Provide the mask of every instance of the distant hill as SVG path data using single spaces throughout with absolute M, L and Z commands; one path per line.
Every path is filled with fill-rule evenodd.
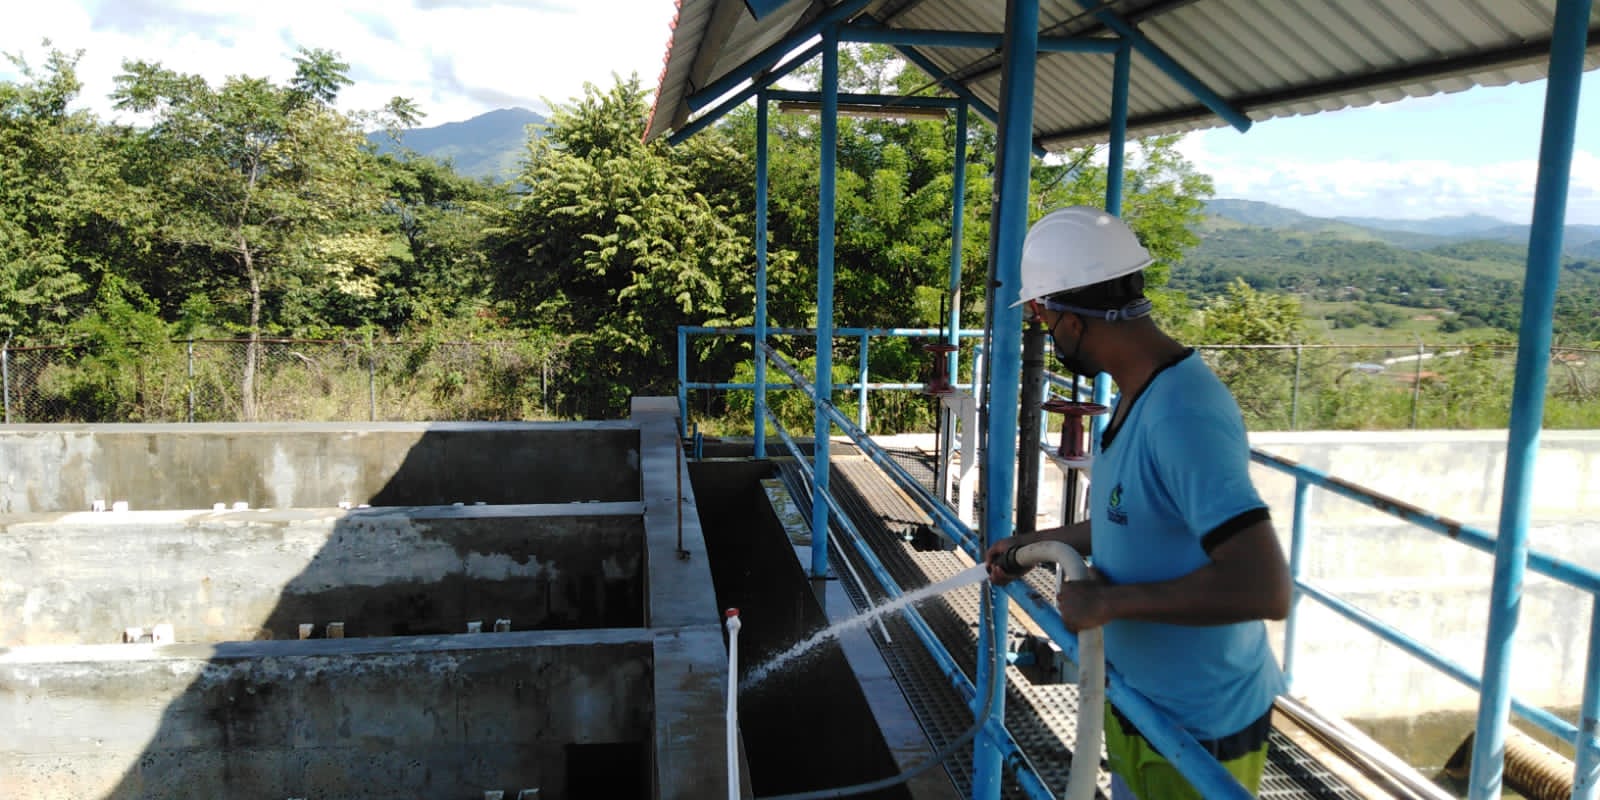
M 1280 231 L 1292 231 L 1321 234 L 1352 241 L 1379 241 L 1411 250 L 1431 250 L 1445 245 L 1474 241 L 1504 242 L 1521 248 L 1526 246 L 1531 227 L 1479 214 L 1408 220 L 1367 217 L 1320 218 L 1264 202 L 1235 199 L 1218 199 L 1207 202 L 1207 213 L 1225 222 L 1212 224 L 1218 228 L 1229 227 L 1228 222 Z M 1563 252 L 1567 257 L 1592 258 L 1600 254 L 1600 225 L 1573 224 L 1566 227 L 1563 238 Z
M 527 142 L 527 126 L 545 124 L 546 118 L 535 112 L 522 108 L 510 108 L 488 112 L 465 121 L 409 130 L 402 135 L 400 147 L 452 164 L 458 173 L 473 177 L 485 177 L 503 181 L 514 179 Z M 368 137 L 384 154 L 393 152 L 397 149 L 384 133 L 375 132 Z

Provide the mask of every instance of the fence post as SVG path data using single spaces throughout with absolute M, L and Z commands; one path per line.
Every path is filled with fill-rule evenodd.
M 375 363 L 375 351 L 370 330 L 367 335 L 367 357 L 369 372 L 369 421 L 376 421 Z
M 12 339 L 8 336 L 6 342 L 0 346 L 0 395 L 3 395 L 4 417 L 4 424 L 11 424 L 11 407 L 9 389 L 9 346 Z
M 1303 345 L 1298 342 L 1295 346 L 1295 363 L 1291 401 L 1291 431 L 1298 431 L 1298 417 L 1303 351 Z
M 1414 431 L 1418 426 L 1422 365 L 1425 348 L 1423 341 L 1419 338 L 1418 342 L 1417 359 L 1414 374 L 1414 383 L 1411 413 L 1411 427 Z
M 195 398 L 194 348 L 193 347 L 194 341 L 191 337 L 186 343 L 186 351 L 187 397 L 186 420 L 189 424 L 194 422 Z
M 869 336 L 864 332 L 860 337 L 858 381 L 858 395 L 859 405 L 857 419 L 857 427 L 866 433 L 868 421 L 868 366 Z

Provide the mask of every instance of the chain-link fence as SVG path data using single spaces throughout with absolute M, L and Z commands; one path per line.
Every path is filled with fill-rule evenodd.
M 1440 347 L 1414 343 L 1398 345 L 1285 345 L 1205 346 L 1198 348 L 1209 365 L 1232 390 L 1251 430 L 1446 429 L 1497 428 L 1508 426 L 1517 348 L 1507 345 L 1448 345 Z M 1600 428 L 1600 350 L 1553 348 L 1550 355 L 1544 424 L 1551 428 Z
M 248 340 L 185 340 L 102 347 L 87 345 L 0 347 L 0 385 L 5 423 L 422 420 L 487 420 L 538 419 L 552 416 L 566 389 L 566 352 L 560 341 L 480 342 L 388 342 L 263 339 L 252 345 Z

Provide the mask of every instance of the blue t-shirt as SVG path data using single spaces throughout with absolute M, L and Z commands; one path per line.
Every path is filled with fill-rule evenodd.
M 1233 397 L 1193 351 L 1155 375 L 1135 400 L 1110 443 L 1093 463 L 1090 491 L 1093 564 L 1113 584 L 1160 582 L 1185 575 L 1210 562 L 1201 539 L 1229 521 L 1266 508 L 1249 477 L 1249 448 L 1241 413 Z M 1190 626 L 1117 619 L 1103 628 L 1107 658 L 1128 682 L 1199 739 L 1216 739 L 1239 731 L 1264 714 L 1285 685 L 1261 621 L 1211 626 Z

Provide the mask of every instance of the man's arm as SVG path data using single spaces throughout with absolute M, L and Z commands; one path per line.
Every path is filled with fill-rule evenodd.
M 990 580 L 996 585 L 1003 585 L 1021 576 L 1005 572 L 999 565 L 999 558 L 1010 549 L 1040 541 L 1051 540 L 1062 542 L 1070 546 L 1082 556 L 1086 557 L 1090 555 L 1091 538 L 1089 520 L 1084 520 L 1070 525 L 1045 529 L 1031 533 L 1018 534 L 1001 540 L 993 544 L 985 554 L 985 560 L 989 567 Z
M 1263 518 L 1226 539 L 1209 553 L 1210 563 L 1182 577 L 1162 582 L 1114 585 L 1098 581 L 1067 582 L 1058 599 L 1058 607 L 1068 628 L 1075 631 L 1096 627 L 1115 619 L 1128 619 L 1187 625 L 1219 625 L 1258 619 L 1282 619 L 1287 616 L 1292 587 L 1287 565 L 1271 522 Z

